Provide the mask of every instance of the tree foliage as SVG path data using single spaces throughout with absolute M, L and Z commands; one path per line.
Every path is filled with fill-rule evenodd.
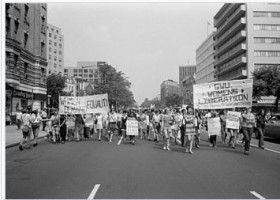
M 126 107 L 133 106 L 135 102 L 133 94 L 130 89 L 131 84 L 125 76 L 123 72 L 119 71 L 116 70 L 116 69 L 109 65 L 102 65 L 104 66 L 99 66 L 97 71 L 96 72 L 98 78 L 96 82 L 95 83 L 95 93 L 98 94 L 102 94 L 106 93 L 108 94 L 109 102 L 110 106 L 114 105 L 114 107 L 117 106 L 117 108 L 122 107 Z
M 180 96 L 176 94 L 172 95 L 170 95 L 165 98 L 165 106 L 170 107 L 177 107 L 181 105 L 183 100 L 183 97 Z
M 157 99 L 154 99 L 150 100 L 147 98 L 146 97 L 144 101 L 140 106 L 140 107 L 145 108 L 150 108 L 152 104 L 153 105 L 154 105 L 155 108 L 159 108 L 163 105 L 161 105 L 161 101 Z
M 66 77 L 64 77 L 60 74 L 52 74 L 47 77 L 47 94 L 50 95 L 51 95 L 50 103 L 50 107 L 54 108 L 58 108 L 59 106 L 59 96 L 63 94 L 66 94 L 62 91 L 65 87 Z
M 257 98 L 261 96 L 270 96 L 272 95 L 276 97 L 275 105 L 275 109 L 277 112 L 278 108 L 278 102 L 280 98 L 280 71 L 279 67 L 274 66 L 276 67 L 261 68 L 253 72 L 254 85 L 253 86 L 253 96 Z

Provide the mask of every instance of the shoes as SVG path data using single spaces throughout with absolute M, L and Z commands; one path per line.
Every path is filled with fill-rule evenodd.
M 98 139 L 98 141 L 101 141 L 101 139 Z
M 184 151 L 187 153 L 189 153 L 189 150 L 187 149 Z
M 196 148 L 200 148 L 200 146 L 199 145 L 195 145 Z
M 163 149 L 166 150 L 167 149 L 164 145 Z
M 260 146 L 261 149 L 266 149 L 262 146 Z
M 62 141 L 62 144 L 65 144 L 65 141 Z
M 249 155 L 249 151 L 245 151 L 244 153 L 245 155 Z
M 169 147 L 165 148 L 169 151 L 170 151 L 170 148 Z
M 23 151 L 23 148 L 21 144 L 19 147 L 20 151 Z
M 189 151 L 190 154 L 193 154 L 193 151 Z
M 36 147 L 37 146 L 37 142 L 33 144 L 33 147 Z

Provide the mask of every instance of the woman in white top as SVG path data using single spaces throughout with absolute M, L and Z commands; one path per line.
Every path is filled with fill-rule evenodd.
M 104 124 L 103 119 L 103 117 L 99 112 L 96 116 L 96 128 L 98 135 L 98 141 L 101 141 L 101 136 L 103 128 L 103 122 Z
M 169 151 L 170 149 L 170 138 L 172 134 L 172 132 L 171 127 L 174 122 L 174 119 L 170 113 L 170 111 L 167 107 L 165 110 L 165 112 L 163 116 L 163 122 L 162 122 L 163 124 L 162 128 L 164 135 L 164 145 L 163 149 Z
M 31 116 L 31 125 L 34 138 L 34 142 L 33 146 L 36 147 L 37 145 L 37 140 L 39 132 L 40 125 L 42 120 L 37 110 L 35 112 L 34 110 Z
M 152 121 L 155 133 L 155 136 L 154 141 L 158 143 L 159 141 L 159 135 L 161 130 L 161 126 L 160 122 L 161 120 L 161 115 L 160 117 L 159 112 L 160 111 L 156 110 L 154 116 L 153 114 L 153 118 Z

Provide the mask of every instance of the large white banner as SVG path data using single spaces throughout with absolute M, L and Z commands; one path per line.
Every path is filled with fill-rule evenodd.
M 228 111 L 227 115 L 226 124 L 226 128 L 234 129 L 239 130 L 240 122 L 241 114 L 240 112 Z
M 193 86 L 193 90 L 194 106 L 195 109 L 220 109 L 238 107 L 252 107 L 252 97 L 253 79 L 245 79 L 243 80 L 223 81 L 207 83 L 199 84 Z
M 82 114 L 101 113 L 108 112 L 109 110 L 109 106 L 108 95 L 106 94 L 99 94 L 101 95 L 81 96 L 77 97 L 69 96 L 61 96 L 59 100 L 59 114 Z

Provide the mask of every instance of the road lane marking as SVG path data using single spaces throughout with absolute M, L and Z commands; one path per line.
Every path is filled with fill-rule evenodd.
M 276 153 L 280 154 L 280 152 L 278 151 L 267 148 L 263 148 L 266 150 Z M 250 143 L 251 146 L 258 147 L 257 145 L 251 144 Z
M 93 189 L 88 198 L 86 199 L 94 199 L 95 194 L 96 195 L 98 188 L 99 190 L 100 184 L 96 184 Z
M 256 192 L 255 191 L 251 191 L 249 192 L 258 198 L 258 199 L 265 200 L 265 198 Z

